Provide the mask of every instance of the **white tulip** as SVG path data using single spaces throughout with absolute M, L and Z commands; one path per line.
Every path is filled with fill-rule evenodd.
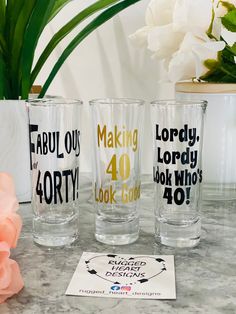
M 211 23 L 213 6 L 212 0 L 177 0 L 173 14 L 173 26 L 176 31 L 187 32 L 191 32 L 196 33 L 200 31 L 207 32 L 208 29 Z
M 146 11 L 146 26 L 137 31 L 129 37 L 140 45 L 146 45 L 149 50 L 153 53 L 153 56 L 163 60 L 168 72 L 170 80 L 174 82 L 187 79 L 198 78 L 205 74 L 208 70 L 204 65 L 204 60 L 211 59 L 217 60 L 218 52 L 224 49 L 225 43 L 220 40 L 221 29 L 220 18 L 213 25 L 213 34 L 218 41 L 211 39 L 206 35 L 212 22 L 213 16 L 214 0 L 151 0 Z
M 149 33 L 154 27 L 158 26 L 162 26 L 167 24 L 172 23 L 172 19 L 173 11 L 175 4 L 176 0 L 151 0 L 147 8 L 145 18 L 146 22 L 146 26 L 138 30 L 133 34 L 129 36 L 130 39 L 138 45 L 143 46 L 148 43 L 147 42 L 147 38 Z
M 153 52 L 154 52 L 156 57 L 160 59 L 166 59 L 171 57 L 173 53 L 174 53 L 178 50 L 181 43 L 184 37 L 184 34 L 179 32 L 175 32 L 173 29 L 173 25 L 172 24 L 168 24 L 163 26 L 155 27 L 148 33 L 148 49 Z
M 176 1 L 177 0 L 151 0 L 147 8 L 145 18 L 147 26 L 160 26 L 172 23 L 173 19 L 173 13 Z
M 144 26 L 143 28 L 139 29 L 134 33 L 129 36 L 130 39 L 136 44 L 141 47 L 146 46 L 147 44 L 147 38 L 149 33 L 152 29 L 152 27 L 148 26 Z
M 204 61 L 208 59 L 212 59 L 217 60 L 217 53 L 223 49 L 225 45 L 224 42 L 211 41 L 205 34 L 202 34 L 201 38 L 195 36 L 189 32 L 185 36 L 180 48 L 173 56 L 169 64 L 168 70 L 168 74 L 171 81 L 176 82 L 180 80 L 185 80 L 193 78 L 198 78 L 205 74 L 208 70 L 204 65 Z

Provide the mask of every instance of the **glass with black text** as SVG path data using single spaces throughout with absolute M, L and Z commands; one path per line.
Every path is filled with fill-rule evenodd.
M 72 100 L 57 98 L 55 99 L 40 99 L 28 101 L 30 144 L 31 156 L 32 184 L 33 231 L 34 241 L 40 245 L 51 247 L 58 247 L 70 244 L 78 238 L 78 225 L 79 169 L 80 147 L 80 136 L 82 103 L 77 100 Z
M 168 246 L 177 247 L 193 247 L 199 243 L 201 234 L 201 217 L 200 213 L 201 205 L 202 161 L 203 128 L 204 124 L 204 114 L 206 110 L 207 102 L 203 101 L 195 102 L 173 101 L 155 101 L 151 103 L 151 110 L 154 144 L 153 177 L 155 185 L 155 199 L 154 203 L 155 219 L 155 238 L 157 242 Z
M 138 212 L 141 184 L 140 178 L 141 172 L 140 168 L 141 132 L 144 103 L 142 100 L 128 99 L 102 99 L 100 100 L 94 100 L 90 102 L 92 113 L 93 124 L 94 174 L 94 201 L 96 213 L 95 224 L 95 236 L 98 241 L 108 244 L 117 245 L 122 245 L 131 243 L 137 240 L 139 233 L 139 216 Z

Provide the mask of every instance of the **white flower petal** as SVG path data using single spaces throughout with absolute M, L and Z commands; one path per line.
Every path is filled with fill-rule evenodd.
M 184 80 L 188 80 L 194 77 L 195 75 L 195 63 L 194 56 L 192 52 L 182 53 L 184 52 L 178 51 L 173 57 L 169 64 L 168 75 L 169 79 L 173 82 L 176 83 L 177 81 Z
M 204 65 L 204 61 L 208 59 L 213 59 L 217 60 L 218 56 L 218 52 L 225 48 L 225 43 L 221 41 L 221 42 L 214 41 L 209 39 L 205 41 L 195 36 L 191 33 L 187 33 L 184 38 L 180 47 L 179 51 L 175 54 L 170 62 L 169 67 L 169 76 L 172 81 L 180 80 L 191 79 L 195 77 L 198 78 L 206 73 L 208 70 Z M 180 67 L 182 62 L 182 68 Z
M 174 29 L 177 31 L 187 32 L 191 32 L 195 33 L 198 28 L 206 32 L 210 25 L 212 18 L 212 0 L 177 0 L 174 11 L 173 19 Z
M 221 19 L 219 18 L 215 18 L 213 24 L 212 35 L 218 40 L 220 40 L 222 26 Z
M 158 27 L 155 27 L 149 32 L 148 37 L 148 49 L 154 52 L 156 56 L 160 58 L 164 58 L 165 59 L 169 57 L 175 52 L 178 50 L 184 36 L 182 33 L 174 32 L 171 24 L 166 25 Z
M 151 29 L 150 27 L 146 26 L 138 30 L 134 33 L 130 35 L 129 36 L 129 37 L 133 43 L 134 43 L 141 47 L 147 45 L 147 40 L 148 34 Z
M 147 8 L 146 13 L 146 24 L 149 26 L 159 26 L 171 23 L 173 19 L 173 11 L 175 4 L 176 0 L 151 0 Z
M 224 27 L 222 27 L 221 34 L 222 38 L 226 41 L 229 46 L 233 46 L 236 41 L 236 34 L 235 32 L 231 32 L 229 31 Z

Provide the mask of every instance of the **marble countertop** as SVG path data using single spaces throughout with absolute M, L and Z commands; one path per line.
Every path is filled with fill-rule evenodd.
M 113 247 L 96 242 L 93 233 L 93 217 L 92 194 L 89 177 L 83 174 L 80 197 L 81 201 L 80 214 L 80 238 L 77 243 L 68 248 L 53 250 L 49 251 L 38 247 L 32 242 L 31 225 L 32 214 L 30 204 L 21 204 L 20 209 L 24 224 L 18 246 L 12 253 L 12 258 L 19 263 L 25 283 L 24 289 L 18 294 L 0 306 L 0 314 L 41 314 L 48 313 L 52 314 L 67 313 L 99 314 L 142 313 L 149 314 L 158 313 L 165 314 L 169 313 L 188 314 L 193 313 L 216 314 L 220 313 L 227 314 L 236 313 L 236 201 L 218 202 L 212 202 L 204 203 L 202 207 L 203 225 L 201 242 L 196 248 L 177 250 L 154 244 L 153 229 L 153 214 L 152 195 L 153 187 L 150 176 L 143 177 L 143 183 L 141 203 L 141 232 L 139 240 L 135 243 L 127 246 Z M 65 291 L 74 272 L 83 251 L 98 252 L 107 252 L 137 254 L 174 254 L 176 269 L 177 300 L 165 300 L 107 299 L 101 298 L 65 296 Z

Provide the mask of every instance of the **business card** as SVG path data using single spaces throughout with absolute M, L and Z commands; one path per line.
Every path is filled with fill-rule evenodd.
M 66 295 L 117 298 L 155 299 L 176 299 L 175 269 L 174 264 L 174 255 L 138 255 L 103 253 L 84 252 L 82 255 L 76 270 L 66 291 Z

